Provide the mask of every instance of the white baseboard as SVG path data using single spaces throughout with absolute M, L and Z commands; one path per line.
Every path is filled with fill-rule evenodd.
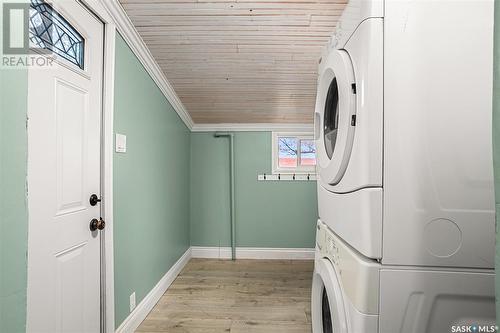
M 151 291 L 143 299 L 118 328 L 116 332 L 125 333 L 134 332 L 139 326 L 156 304 L 188 262 L 191 257 L 191 248 L 189 248 L 181 257 L 167 272 Z
M 236 257 L 240 259 L 277 259 L 300 260 L 310 260 L 314 259 L 315 252 L 315 248 L 263 248 L 241 247 L 236 247 Z
M 267 248 L 245 247 L 236 247 L 236 259 L 273 259 L 296 260 L 310 260 L 314 259 L 315 248 Z M 193 258 L 208 258 L 227 259 L 231 259 L 231 247 L 208 247 L 192 246 L 191 249 Z
M 195 246 L 191 246 L 192 259 L 193 258 L 197 258 L 218 259 L 231 259 L 231 247 L 207 247 Z

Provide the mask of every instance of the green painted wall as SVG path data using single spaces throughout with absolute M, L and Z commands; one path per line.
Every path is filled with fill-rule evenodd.
M 493 140 L 494 162 L 495 189 L 496 201 L 497 230 L 496 253 L 496 272 L 500 267 L 500 201 L 500 0 L 495 0 L 495 14 L 494 37 L 494 74 L 493 97 Z M 500 325 L 500 277 L 498 273 L 495 274 L 496 282 L 496 296 L 497 304 L 496 311 L 497 324 Z
M 26 307 L 27 270 L 27 244 L 28 222 L 26 194 L 27 148 L 26 116 L 27 108 L 27 71 L 18 69 L 0 70 L 0 191 L 0 332 L 21 332 L 25 331 Z
M 314 248 L 315 228 L 317 217 L 317 205 L 316 182 L 257 182 L 257 174 L 271 173 L 271 132 L 237 132 L 235 136 L 235 171 L 236 245 L 242 247 L 285 247 Z M 230 246 L 229 189 L 229 142 L 227 138 L 214 138 L 212 133 L 191 133 L 191 246 Z
M 115 286 L 115 323 L 117 328 L 129 314 L 129 296 L 135 290 L 137 305 L 189 247 L 189 193 L 190 135 L 189 131 L 122 38 L 118 36 L 116 40 L 116 66 L 114 132 L 127 135 L 127 153 L 114 155 L 114 226 Z
M 0 332 L 16 333 L 25 331 L 26 310 L 27 274 L 27 244 L 28 222 L 26 192 L 27 150 L 26 116 L 27 112 L 27 69 L 0 69 Z M 2 25 L 2 17 L 0 8 L 0 28 Z M 0 0 L 0 7 L 4 1 Z M 2 37 L 0 36 L 0 46 Z

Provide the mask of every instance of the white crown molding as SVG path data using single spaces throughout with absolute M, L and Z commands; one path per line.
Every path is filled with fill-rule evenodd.
M 151 291 L 150 291 L 138 305 L 123 322 L 115 332 L 131 333 L 135 331 L 150 312 L 163 295 L 191 258 L 191 249 L 190 247 L 167 272 Z
M 109 14 L 114 20 L 118 30 L 129 46 L 145 68 L 174 109 L 190 131 L 193 128 L 194 122 L 164 74 L 136 29 L 118 0 L 107 0 L 102 2 Z
M 267 248 L 245 247 L 236 247 L 236 259 L 271 259 L 294 260 L 310 260 L 314 259 L 315 253 L 315 249 L 311 248 Z M 208 247 L 192 246 L 191 249 L 192 258 L 230 259 L 231 259 L 231 247 Z
M 242 131 L 240 132 L 249 131 L 283 131 L 296 132 L 313 133 L 313 124 L 297 124 L 275 123 L 222 123 L 220 124 L 196 124 L 190 129 L 194 132 L 202 132 L 225 131 Z

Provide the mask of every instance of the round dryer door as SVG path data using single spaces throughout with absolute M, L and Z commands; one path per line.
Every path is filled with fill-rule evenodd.
M 331 262 L 327 259 L 323 258 L 315 262 L 315 269 L 313 278 L 311 307 L 312 305 L 312 323 L 313 333 L 348 333 L 347 322 L 341 285 L 338 279 L 334 268 Z
M 344 50 L 332 50 L 330 54 L 324 59 L 325 63 L 321 65 L 315 112 L 315 138 L 317 153 L 317 163 L 320 176 L 323 181 L 331 185 L 338 184 L 346 171 L 352 148 L 356 119 L 356 90 L 353 67 L 348 53 Z

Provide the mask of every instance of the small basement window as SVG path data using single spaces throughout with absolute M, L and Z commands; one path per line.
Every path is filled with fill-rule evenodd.
M 273 173 L 314 173 L 316 164 L 316 152 L 314 139 L 312 134 L 296 133 L 273 132 L 272 137 L 272 149 Z

